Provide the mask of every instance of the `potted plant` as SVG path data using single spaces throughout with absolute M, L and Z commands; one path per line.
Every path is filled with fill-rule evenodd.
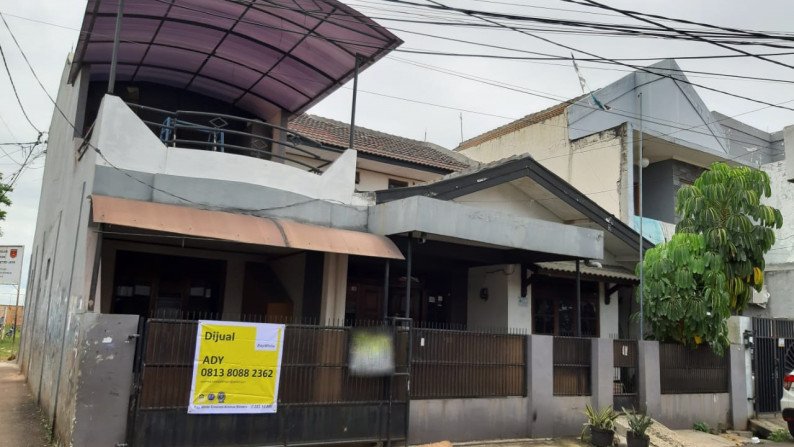
M 632 411 L 631 412 L 623 408 L 623 411 L 626 415 L 628 425 L 628 429 L 626 438 L 627 442 L 627 447 L 649 447 L 649 437 L 646 431 L 653 423 L 652 418 L 643 412 L 640 413 Z
M 584 426 L 581 436 L 583 440 L 585 433 L 589 426 L 591 438 L 590 442 L 598 447 L 607 447 L 612 445 L 614 434 L 614 427 L 618 414 L 612 411 L 612 405 L 604 407 L 597 411 L 588 403 L 586 406 L 584 413 L 587 417 L 587 421 L 583 424 Z

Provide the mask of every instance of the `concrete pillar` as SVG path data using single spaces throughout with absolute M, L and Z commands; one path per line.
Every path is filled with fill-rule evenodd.
M 243 259 L 235 258 L 227 259 L 227 268 L 224 295 L 224 300 L 222 308 L 222 313 L 235 318 L 242 318 L 242 312 L 243 290 L 245 278 L 245 270 L 246 264 Z
M 275 124 L 283 128 L 287 128 L 289 123 L 288 118 L 288 114 L 286 110 L 282 109 L 277 115 L 269 120 L 273 124 Z M 280 144 L 274 142 L 272 146 L 271 152 L 280 157 L 273 157 L 273 161 L 283 163 L 284 161 L 283 157 L 286 153 L 286 147 Z M 286 142 L 287 133 L 278 129 L 273 129 L 273 139 L 279 142 Z
M 600 408 L 613 404 L 614 400 L 613 380 L 614 378 L 614 357 L 613 339 L 594 338 L 591 345 L 592 353 L 591 379 L 592 393 L 591 401 L 594 408 Z
M 554 436 L 553 367 L 553 336 L 529 335 L 527 343 L 528 375 L 527 379 L 528 389 L 528 418 L 530 422 L 530 437 L 537 438 L 546 438 Z
M 638 391 L 640 408 L 647 408 L 647 414 L 654 418 L 658 418 L 662 413 L 660 374 L 660 358 L 659 343 L 656 341 L 638 341 L 639 384 Z
M 731 344 L 727 353 L 730 357 L 730 367 L 731 421 L 734 430 L 746 430 L 749 416 L 748 405 L 748 396 L 746 384 L 747 383 L 745 350 L 743 345 Z
M 332 321 L 343 322 L 345 315 L 345 306 L 347 286 L 348 258 L 347 254 L 325 253 L 324 258 L 322 286 L 322 297 L 320 319 L 320 324 L 333 324 Z

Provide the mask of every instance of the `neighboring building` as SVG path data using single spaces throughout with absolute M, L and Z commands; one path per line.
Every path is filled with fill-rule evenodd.
M 719 161 L 755 166 L 783 159 L 782 135 L 766 133 L 709 110 L 673 60 L 666 60 L 630 74 L 594 93 L 607 110 L 602 110 L 586 95 L 531 115 L 463 142 L 456 150 L 478 161 L 488 162 L 517 154 L 529 153 L 539 162 L 571 184 L 624 222 L 633 224 L 639 208 L 639 148 L 642 139 L 643 158 L 649 163 L 643 172 L 643 217 L 663 223 L 649 221 L 643 232 L 656 243 L 670 235 L 677 218 L 675 214 L 675 194 L 680 186 L 693 182 L 711 163 Z
M 794 182 L 794 168 L 794 126 L 788 126 L 782 131 L 775 134 L 777 141 L 784 143 L 786 156 L 784 160 L 762 165 L 761 167 L 770 177 L 772 196 L 762 202 L 780 210 L 783 218 L 783 227 L 775 231 L 776 242 L 765 256 L 766 263 L 764 289 L 760 292 L 755 292 L 749 306 L 743 314 L 749 316 L 771 318 L 783 318 L 794 319 L 794 302 L 791 291 L 794 286 Z
M 24 306 L 8 305 L 0 305 L 0 329 L 2 329 L 1 333 L 5 334 L 8 330 L 16 325 L 17 329 L 20 329 L 23 321 L 24 313 Z
M 433 180 L 440 176 L 465 169 L 476 163 L 467 157 L 432 143 L 413 140 L 356 126 L 354 147 L 357 152 L 356 191 L 370 191 L 415 185 L 427 181 Z M 308 114 L 304 114 L 289 122 L 289 129 L 314 141 L 296 141 L 303 149 L 328 159 L 333 159 L 349 146 L 350 125 L 345 123 Z M 287 149 L 294 159 L 310 164 L 312 159 L 295 149 Z

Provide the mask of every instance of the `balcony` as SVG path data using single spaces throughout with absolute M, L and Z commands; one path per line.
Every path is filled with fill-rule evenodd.
M 274 161 L 301 168 L 315 174 L 320 174 L 344 151 L 337 148 L 325 146 L 319 142 L 286 128 L 258 120 L 225 114 L 201 111 L 171 111 L 128 102 L 126 103 L 160 140 L 165 146 L 234 154 Z M 309 150 L 304 147 L 319 149 L 324 152 L 336 154 L 333 158 L 319 155 L 316 150 Z M 277 134 L 284 134 L 285 138 L 281 141 L 277 138 Z
M 118 96 L 104 95 L 87 140 L 77 151 L 81 160 L 90 147 L 96 148 L 96 155 L 91 157 L 103 173 L 97 177 L 106 189 L 95 192 L 117 197 L 171 203 L 195 202 L 212 206 L 257 209 L 317 199 L 343 204 L 356 204 L 359 199 L 354 196 L 355 186 L 356 152 L 326 147 L 311 139 L 282 127 L 257 120 L 225 114 L 201 111 L 170 111 L 137 104 L 127 104 Z M 139 190 L 126 192 L 123 188 Z

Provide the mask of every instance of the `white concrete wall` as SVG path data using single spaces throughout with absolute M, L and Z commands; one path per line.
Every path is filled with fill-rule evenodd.
M 530 418 L 527 413 L 527 399 L 522 397 L 505 397 L 499 398 L 424 400 L 412 400 L 410 410 L 410 444 L 432 443 L 447 440 L 454 442 L 460 442 L 481 440 L 512 439 L 527 437 Z
M 507 265 L 477 267 L 469 269 L 468 282 L 468 293 L 467 324 L 471 327 L 505 327 L 508 320 L 508 309 L 507 302 L 509 273 L 515 270 L 515 266 Z M 482 289 L 488 289 L 488 297 L 487 301 L 481 298 Z
M 468 284 L 468 294 L 467 323 L 472 328 L 482 327 L 505 328 L 525 331 L 529 333 L 531 329 L 531 312 L 529 295 L 526 300 L 520 299 L 521 287 L 520 265 L 495 265 L 473 268 L 469 269 Z M 482 288 L 488 288 L 488 299 L 484 301 L 481 297 Z
M 762 198 L 762 203 L 779 209 L 783 217 L 783 227 L 775 230 L 776 242 L 770 251 L 765 256 L 767 266 L 778 264 L 787 264 L 794 263 L 794 183 L 789 182 L 786 167 L 787 163 L 794 164 L 794 153 L 792 158 L 762 166 L 762 170 L 769 175 L 772 196 L 768 198 Z M 794 125 L 786 128 L 787 134 L 792 134 L 790 144 L 794 147 Z
M 552 400 L 553 422 L 552 437 L 566 437 L 575 436 L 581 434 L 582 428 L 586 418 L 584 414 L 586 404 L 591 402 L 591 396 L 554 396 Z
M 585 194 L 609 212 L 619 217 L 623 220 L 627 218 L 621 212 L 620 198 L 622 158 L 625 144 L 619 132 L 612 129 L 571 142 L 567 136 L 567 111 L 544 121 L 498 137 L 459 152 L 477 161 L 489 162 L 520 154 L 530 153 L 541 164 Z
M 301 169 L 283 164 L 246 156 L 217 152 L 175 148 L 166 148 L 159 139 L 129 108 L 119 97 L 104 96 L 94 131 L 96 142 L 107 160 L 98 160 L 98 164 L 106 166 L 111 164 L 117 168 L 148 173 L 231 181 L 275 188 L 313 198 L 330 200 L 347 204 L 352 203 L 355 187 L 356 151 L 346 151 L 321 175 L 313 174 Z
M 794 181 L 794 125 L 784 127 L 784 144 L 785 152 L 786 178 L 790 181 Z
M 670 429 L 691 429 L 694 423 L 705 422 L 712 428 L 716 430 L 719 426 L 730 427 L 730 420 L 731 402 L 729 393 L 720 393 L 716 394 L 661 394 L 661 414 L 656 419 Z
M 423 183 L 423 181 L 419 179 L 396 175 L 359 168 L 358 170 L 360 182 L 356 186 L 357 191 L 372 191 L 388 189 L 388 183 L 390 179 L 406 182 L 409 186 L 413 186 L 419 183 Z M 441 177 L 441 174 L 437 174 L 437 177 Z
M 83 71 L 72 85 L 67 82 L 69 64 L 64 69 L 56 102 L 68 119 L 55 112 L 49 129 L 47 153 L 32 253 L 32 264 L 37 266 L 35 273 L 29 277 L 26 310 L 27 319 L 22 332 L 24 351 L 20 352 L 20 364 L 28 380 L 28 384 L 50 424 L 54 421 L 56 436 L 61 442 L 69 444 L 74 425 L 76 381 L 72 380 L 78 372 L 76 343 L 79 336 L 75 321 L 75 315 L 88 311 L 87 288 L 90 283 L 93 250 L 88 250 L 95 242 L 96 234 L 88 228 L 90 202 L 86 197 L 92 189 L 95 152 L 89 149 L 79 162 L 76 150 L 82 141 L 72 126 L 81 115 L 81 88 L 85 88 L 87 72 Z
M 527 195 L 515 187 L 510 184 L 503 184 L 454 199 L 455 202 L 484 209 L 508 213 L 517 216 L 541 219 L 554 222 L 563 222 L 559 218 L 545 207 L 542 202 L 532 199 Z
M 603 283 L 599 283 L 599 320 L 600 338 L 609 338 L 614 339 L 618 338 L 619 332 L 619 318 L 618 291 L 616 291 L 609 297 L 609 304 L 606 303 L 606 293 L 607 284 Z

